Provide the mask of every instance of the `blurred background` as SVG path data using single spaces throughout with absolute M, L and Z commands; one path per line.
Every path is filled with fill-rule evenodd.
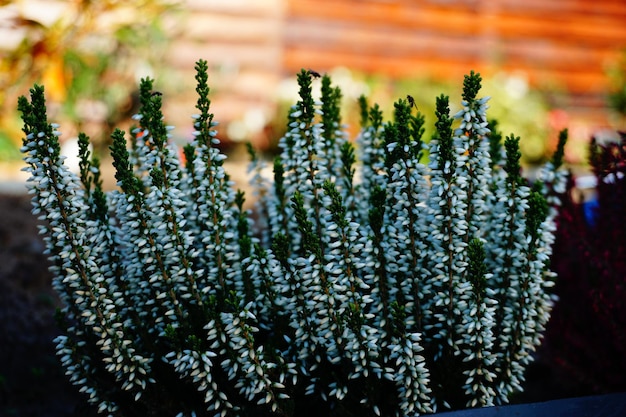
M 270 155 L 285 128 L 287 110 L 297 99 L 296 73 L 303 68 L 330 74 L 343 91 L 343 118 L 354 138 L 358 126 L 357 97 L 363 93 L 389 113 L 394 101 L 412 94 L 429 127 L 433 126 L 435 97 L 442 93 L 450 95 L 452 106 L 459 106 L 463 77 L 472 70 L 480 72 L 484 79 L 482 95 L 492 96 L 489 116 L 499 120 L 502 133 L 519 135 L 527 169 L 547 159 L 556 145 L 558 131 L 568 126 L 570 135 L 566 158 L 571 167 L 584 172 L 590 137 L 626 129 L 626 0 L 85 0 L 0 0 L 0 415 L 62 417 L 96 415 L 68 383 L 56 359 L 52 340 L 58 333 L 52 317 L 58 302 L 51 288 L 43 246 L 25 191 L 20 148 L 22 140 L 20 116 L 16 109 L 17 98 L 38 82 L 46 87 L 49 119 L 61 125 L 64 154 L 77 155 L 74 139 L 81 130 L 91 137 L 106 174 L 109 137 L 115 126 L 127 130 L 138 107 L 137 87 L 142 76 L 155 78 L 155 88 L 163 94 L 166 123 L 176 126 L 173 139 L 181 144 L 190 140 L 195 102 L 194 63 L 200 58 L 209 61 L 212 108 L 224 149 L 229 155 L 228 171 L 235 180 L 245 181 L 244 140 Z M 556 378 L 531 369 L 529 380 L 546 382 L 525 387 L 528 394 L 516 401 L 533 401 L 602 392 L 564 386 L 569 377 Z M 114 186 L 109 162 L 108 187 Z
M 492 96 L 490 117 L 499 119 L 503 134 L 514 132 L 521 137 L 525 163 L 530 165 L 543 161 L 555 146 L 557 130 L 569 127 L 568 162 L 583 165 L 590 135 L 625 127 L 626 97 L 626 3 L 622 0 L 523 0 L 233 0 L 34 0 L 0 1 L 0 178 L 20 182 L 21 123 L 16 108 L 17 97 L 26 94 L 35 81 L 46 86 L 50 120 L 60 123 L 67 154 L 74 154 L 72 140 L 80 130 L 90 135 L 102 157 L 106 156 L 110 132 L 115 127 L 128 128 L 130 116 L 137 110 L 137 85 L 142 76 L 156 78 L 156 88 L 164 94 L 166 122 L 176 126 L 175 141 L 190 141 L 191 115 L 195 112 L 194 63 L 201 58 L 209 61 L 212 107 L 226 151 L 237 162 L 241 141 L 251 141 L 258 149 L 271 151 L 284 130 L 286 109 L 298 99 L 295 75 L 302 67 L 329 74 L 344 91 L 344 120 L 355 134 L 358 127 L 356 98 L 363 93 L 389 111 L 394 101 L 411 93 L 432 127 L 435 97 L 442 93 L 451 95 L 451 104 L 458 105 L 464 75 L 475 69 L 484 77 L 483 95 Z

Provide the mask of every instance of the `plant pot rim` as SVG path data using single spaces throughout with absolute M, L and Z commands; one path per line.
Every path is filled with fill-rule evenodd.
M 437 413 L 437 417 L 534 417 L 541 416 L 596 417 L 603 417 L 622 416 L 626 415 L 626 391 L 621 393 L 561 399 L 534 403 L 487 407 L 476 409 L 471 409 L 449 412 Z

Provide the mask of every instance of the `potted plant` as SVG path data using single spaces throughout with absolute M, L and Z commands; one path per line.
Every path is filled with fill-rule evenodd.
M 198 100 L 193 141 L 180 153 L 172 143 L 161 112 L 162 96 L 153 91 L 153 80 L 143 79 L 140 87 L 141 109 L 129 135 L 116 129 L 111 148 L 119 189 L 103 192 L 98 161 L 90 157 L 87 136 L 80 135 L 80 174 L 72 174 L 63 164 L 58 145 L 59 127 L 47 121 L 43 87 L 33 87 L 30 101 L 23 97 L 18 101 L 24 122 L 24 151 L 35 213 L 40 217 L 54 276 L 54 287 L 66 305 L 57 315 L 64 331 L 56 340 L 58 354 L 70 380 L 106 415 L 199 416 L 203 415 L 288 416 L 408 415 L 506 403 L 510 394 L 522 388 L 525 367 L 531 360 L 550 315 L 554 274 L 548 270 L 559 196 L 565 186 L 565 173 L 560 169 L 566 135 L 532 187 L 520 174 L 518 138 L 511 134 L 503 142 L 487 121 L 488 98 L 478 98 L 482 78 L 473 72 L 465 78 L 460 112 L 450 116 L 448 96 L 436 97 L 436 132 L 429 142 L 423 136 L 424 116 L 414 109 L 410 95 L 394 104 L 394 120 L 384 121 L 380 109 L 361 98 L 361 131 L 353 144 L 344 133 L 339 110 L 340 92 L 326 75 L 321 78 L 321 102 L 312 99 L 312 71 L 299 72 L 300 98 L 288 116 L 288 132 L 280 141 L 280 154 L 273 162 L 273 181 L 261 175 L 264 162 L 251 150 L 256 203 L 255 218 L 244 207 L 244 193 L 235 191 L 224 167 L 210 104 L 206 61 L 196 63 Z

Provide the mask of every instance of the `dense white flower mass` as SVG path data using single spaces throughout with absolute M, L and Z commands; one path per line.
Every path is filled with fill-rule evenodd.
M 271 182 L 263 176 L 264 162 L 250 148 L 257 213 L 253 218 L 244 207 L 244 193 L 235 190 L 224 168 L 208 96 L 206 61 L 197 63 L 198 114 L 193 116 L 194 136 L 182 153 L 168 141 L 170 128 L 163 123 L 160 94 L 152 94 L 152 80 L 141 81 L 141 107 L 128 144 L 125 132 L 115 131 L 111 148 L 119 189 L 103 193 L 97 160 L 90 159 L 87 137 L 81 136 L 80 175 L 71 174 L 59 153 L 57 127 L 47 123 L 42 87 L 32 89 L 32 102 L 20 99 L 25 125 L 24 151 L 35 214 L 45 221 L 42 227 L 55 276 L 53 285 L 65 304 L 59 318 L 64 333 L 56 339 L 57 351 L 69 377 L 105 415 L 243 416 L 411 416 L 451 408 L 486 406 L 506 402 L 510 394 L 522 388 L 524 370 L 538 344 L 550 314 L 552 274 L 547 269 L 553 241 L 554 219 L 565 180 L 558 154 L 543 170 L 539 182 L 531 186 L 520 174 L 518 139 L 512 135 L 501 146 L 487 119 L 487 98 L 477 98 L 481 78 L 473 73 L 465 78 L 461 111 L 451 117 L 447 96 L 438 97 L 434 138 L 423 138 L 425 117 L 413 109 L 412 98 L 395 103 L 392 121 L 383 121 L 381 110 L 361 99 L 362 128 L 353 145 L 342 127 L 339 109 L 341 92 L 323 75 L 321 101 L 312 100 L 312 71 L 299 73 L 300 101 L 292 107 Z

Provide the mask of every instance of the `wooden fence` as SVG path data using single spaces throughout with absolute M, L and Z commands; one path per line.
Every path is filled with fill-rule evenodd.
M 205 58 L 213 65 L 212 85 L 218 86 L 215 91 L 215 112 L 225 121 L 244 118 L 246 109 L 255 108 L 265 115 L 271 115 L 280 81 L 305 67 L 324 72 L 341 65 L 360 72 L 398 77 L 427 77 L 457 82 L 472 69 L 489 76 L 502 71 L 513 71 L 524 74 L 532 86 L 550 93 L 571 116 L 595 127 L 607 125 L 606 94 L 610 86 L 607 71 L 626 49 L 626 0 L 620 0 L 325 0 L 187 0 L 189 21 L 172 49 L 170 63 L 191 73 L 194 59 Z
M 605 95 L 609 87 L 607 70 L 626 49 L 626 2 L 622 0 L 523 0 L 423 0 L 419 1 L 347 0 L 288 0 L 284 38 L 284 69 L 289 73 L 308 66 L 325 70 L 338 65 L 370 73 L 382 73 L 394 77 L 430 77 L 446 80 L 458 80 L 472 69 L 488 75 L 501 71 L 523 72 L 535 88 L 567 94 L 567 103 L 573 110 L 599 112 L 605 112 Z

